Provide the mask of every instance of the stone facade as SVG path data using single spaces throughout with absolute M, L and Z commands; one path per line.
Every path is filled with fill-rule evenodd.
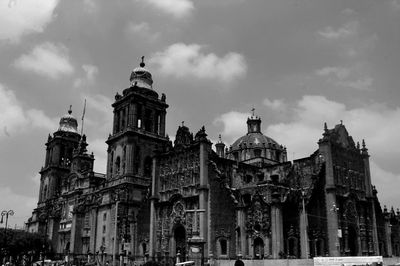
M 247 121 L 248 132 L 227 148 L 220 138 L 214 150 L 203 126 L 195 135 L 183 124 L 179 126 L 173 144 L 165 134 L 166 111 L 168 107 L 165 94 L 160 95 L 152 88 L 153 79 L 143 63 L 130 74 L 131 86 L 115 96 L 113 132 L 106 141 L 108 145 L 108 158 L 106 175 L 93 172 L 94 155 L 87 153 L 86 137 L 78 133 L 76 120 L 69 111 L 60 121 L 60 128 L 47 140 L 45 165 L 40 172 L 41 180 L 38 204 L 27 224 L 28 231 L 40 232 L 51 241 L 52 245 L 48 253 L 58 257 L 68 255 L 76 260 L 142 262 L 151 259 L 171 265 L 177 261 L 193 260 L 197 262 L 230 259 L 240 256 L 247 259 L 307 258 L 317 256 L 400 255 L 400 212 L 381 208 L 370 176 L 369 155 L 365 143 L 355 143 L 342 123 L 329 130 L 326 124 L 314 153 L 305 158 L 287 162 L 287 148 L 261 133 L 261 118 L 253 114 Z

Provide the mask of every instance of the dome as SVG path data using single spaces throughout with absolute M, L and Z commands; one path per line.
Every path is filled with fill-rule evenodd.
M 247 121 L 248 130 L 247 134 L 241 137 L 234 142 L 227 153 L 227 157 L 234 160 L 239 161 L 245 161 L 254 164 L 262 163 L 271 164 L 275 163 L 284 162 L 287 160 L 286 155 L 286 148 L 279 144 L 273 139 L 269 137 L 264 135 L 261 131 L 261 120 L 259 117 L 252 115 Z
M 151 73 L 145 68 L 144 57 L 143 55 L 142 58 L 142 62 L 140 63 L 140 67 L 136 67 L 132 72 L 130 78 L 130 82 L 132 87 L 134 86 L 152 89 L 152 86 L 153 82 Z
M 239 145 L 242 146 L 246 145 L 248 148 L 251 147 L 255 148 L 259 147 L 260 148 L 264 147 L 264 144 L 267 147 L 272 145 L 273 146 L 279 147 L 280 146 L 276 141 L 269 137 L 264 135 L 260 132 L 253 132 L 245 135 L 236 140 L 232 145 L 232 151 L 240 149 Z
M 59 131 L 67 132 L 78 133 L 77 126 L 78 128 L 78 124 L 76 119 L 73 115 L 72 117 L 72 113 L 71 106 L 70 109 L 69 108 L 68 113 L 61 117 L 58 130 Z

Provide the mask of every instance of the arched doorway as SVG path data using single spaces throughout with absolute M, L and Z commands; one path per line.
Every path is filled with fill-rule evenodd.
M 258 236 L 255 240 L 254 238 L 254 258 L 257 259 L 262 259 L 264 256 L 264 244 L 263 240 L 259 237 Z
M 352 256 L 357 256 L 358 252 L 358 238 L 356 229 L 354 226 L 350 226 L 348 229 L 348 236 L 349 246 L 348 244 L 349 250 L 349 255 Z
M 175 246 L 176 256 L 179 256 L 179 261 L 181 262 L 185 261 L 186 257 L 186 231 L 183 225 L 177 225 L 174 231 Z

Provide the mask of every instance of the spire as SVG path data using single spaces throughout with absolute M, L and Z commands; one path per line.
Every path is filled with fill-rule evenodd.
M 69 113 L 71 116 L 72 112 L 72 105 L 71 104 L 68 111 L 68 115 Z
M 69 132 L 78 133 L 77 129 L 78 125 L 76 118 L 72 116 L 72 105 L 70 105 L 69 108 L 68 113 L 61 117 L 58 130 L 59 131 Z

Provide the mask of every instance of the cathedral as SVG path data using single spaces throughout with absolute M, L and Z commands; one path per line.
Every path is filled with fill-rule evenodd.
M 253 113 L 247 120 L 247 133 L 228 146 L 220 140 L 214 144 L 208 139 L 204 126 L 193 132 L 182 123 L 178 128 L 173 143 L 166 134 L 165 127 L 168 104 L 164 93 L 160 94 L 153 89 L 153 80 L 142 59 L 141 65 L 133 70 L 130 77 L 130 87 L 116 93 L 113 108 L 113 130 L 106 140 L 108 157 L 106 173 L 96 173 L 93 169 L 95 157 L 87 151 L 88 142 L 85 135 L 78 133 L 78 123 L 71 110 L 60 119 L 59 128 L 47 139 L 44 165 L 40 171 L 40 190 L 37 205 L 27 223 L 27 231 L 41 233 L 50 243 L 42 253 L 49 258 L 59 258 L 91 263 L 140 264 L 151 260 L 167 265 L 192 260 L 198 265 L 215 264 L 222 260 L 241 258 L 250 260 L 310 258 L 318 256 L 366 256 L 371 255 L 400 256 L 400 212 L 380 206 L 370 173 L 369 154 L 365 141 L 354 142 L 342 122 L 332 128 L 321 126 L 321 134 L 314 151 L 309 157 L 288 161 L 286 147 L 261 132 L 261 118 Z

